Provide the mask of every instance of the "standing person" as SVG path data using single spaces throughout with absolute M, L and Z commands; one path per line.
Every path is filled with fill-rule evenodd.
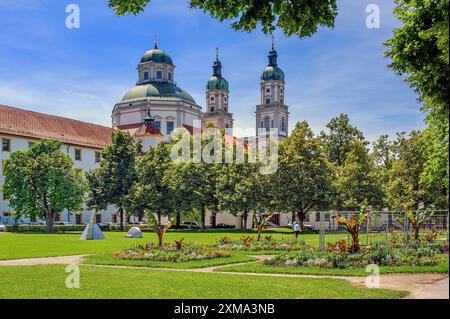
M 300 234 L 301 230 L 301 226 L 298 220 L 296 219 L 293 223 L 293 229 L 295 238 L 297 239 L 299 234 Z

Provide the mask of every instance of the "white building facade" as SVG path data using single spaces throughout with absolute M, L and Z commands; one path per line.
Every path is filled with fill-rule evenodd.
M 12 152 L 26 148 L 32 143 L 41 139 L 58 140 L 63 143 L 63 151 L 67 152 L 73 159 L 76 167 L 85 172 L 97 167 L 104 147 L 110 142 L 112 130 L 116 129 L 127 131 L 134 137 L 142 141 L 144 151 L 161 143 L 169 141 L 169 134 L 177 128 L 184 127 L 191 133 L 200 125 L 204 126 L 211 122 L 220 128 L 232 128 L 234 119 L 230 109 L 229 98 L 229 83 L 222 75 L 222 64 L 217 54 L 213 66 L 213 74 L 207 82 L 205 95 L 206 105 L 204 112 L 189 93 L 177 85 L 175 74 L 175 66 L 170 56 L 159 48 L 155 41 L 154 48 L 145 52 L 136 68 L 138 72 L 136 85 L 129 89 L 120 101 L 114 105 L 111 116 L 112 128 L 79 121 L 25 110 L 7 106 L 0 105 L 0 139 L 2 146 L 0 153 L 0 186 L 3 182 L 3 170 L 4 162 Z M 261 100 L 256 109 L 256 136 L 264 135 L 269 128 L 279 128 L 278 140 L 288 137 L 288 107 L 285 103 L 284 73 L 277 65 L 277 53 L 272 44 L 272 49 L 269 53 L 269 65 L 265 68 L 261 77 Z M 207 224 L 232 224 L 239 228 L 244 224 L 242 217 L 222 212 L 213 215 L 208 213 Z M 59 212 L 57 221 L 73 224 L 82 224 L 88 221 L 92 211 L 87 211 L 77 215 L 67 211 Z M 10 224 L 15 222 L 12 209 L 8 205 L 8 201 L 0 191 L 0 223 Z M 95 220 L 99 223 L 120 223 L 119 216 L 116 208 L 110 207 L 106 210 L 99 213 Z M 272 219 L 276 224 L 284 226 L 288 224 L 289 217 L 277 216 Z M 34 222 L 28 218 L 21 218 L 17 222 Z M 247 225 L 252 225 L 252 214 L 248 215 Z

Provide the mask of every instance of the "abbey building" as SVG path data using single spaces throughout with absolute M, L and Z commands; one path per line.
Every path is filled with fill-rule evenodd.
M 162 142 L 168 142 L 170 133 L 176 128 L 184 127 L 191 133 L 197 128 L 203 127 L 210 122 L 221 128 L 233 128 L 234 124 L 233 111 L 236 106 L 230 104 L 229 84 L 224 75 L 224 69 L 217 53 L 212 66 L 212 76 L 206 81 L 204 109 L 198 104 L 190 94 L 177 84 L 184 81 L 176 78 L 176 68 L 169 54 L 160 49 L 155 41 L 153 48 L 144 53 L 137 66 L 137 81 L 113 107 L 111 116 L 112 122 L 111 128 L 66 118 L 39 113 L 0 104 L 0 185 L 3 181 L 3 166 L 10 153 L 30 146 L 34 142 L 41 139 L 60 140 L 63 144 L 63 150 L 70 154 L 77 168 L 87 171 L 96 167 L 100 161 L 102 149 L 110 142 L 112 130 L 117 129 L 129 132 L 133 137 L 141 139 L 145 150 Z M 278 55 L 273 44 L 268 56 L 268 64 L 263 70 L 260 80 L 260 100 L 256 107 L 255 136 L 264 136 L 271 129 L 278 129 L 277 138 L 281 140 L 288 136 L 288 122 L 289 116 L 288 107 L 285 103 L 285 90 L 284 73 L 278 65 Z M 14 223 L 14 213 L 8 205 L 8 200 L 0 192 L 0 222 L 7 224 Z M 91 213 L 87 211 L 79 216 L 66 211 L 57 215 L 57 221 L 71 223 L 86 223 Z M 108 210 L 97 214 L 96 222 L 119 222 L 116 210 L 111 206 Z M 28 219 L 24 219 L 17 222 L 35 222 Z

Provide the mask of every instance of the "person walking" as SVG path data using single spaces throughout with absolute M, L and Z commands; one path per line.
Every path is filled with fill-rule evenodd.
M 297 220 L 293 221 L 292 225 L 295 238 L 296 239 L 297 239 L 299 234 L 300 234 L 301 230 L 301 226 L 298 220 L 296 219 Z

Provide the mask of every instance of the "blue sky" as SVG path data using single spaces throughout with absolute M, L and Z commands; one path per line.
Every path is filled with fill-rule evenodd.
M 137 80 L 136 66 L 144 51 L 152 47 L 154 34 L 158 35 L 159 47 L 170 54 L 176 66 L 175 77 L 178 84 L 189 92 L 201 106 L 205 105 L 204 96 L 205 84 L 212 72 L 211 65 L 214 59 L 215 48 L 219 46 L 224 76 L 230 83 L 230 111 L 234 113 L 235 126 L 249 130 L 236 133 L 242 136 L 254 131 L 254 119 L 255 105 L 259 103 L 259 77 L 267 62 L 267 55 L 272 40 L 258 29 L 251 33 L 233 31 L 227 22 L 219 22 L 196 10 L 189 10 L 185 0 L 153 0 L 145 12 L 137 16 L 117 17 L 106 5 L 107 1 L 77 0 L 66 1 L 44 0 L 0 0 L 0 103 L 32 110 L 110 126 L 112 107 Z M 290 128 L 299 120 L 307 120 L 318 134 L 331 118 L 342 113 L 348 113 L 353 124 L 359 127 L 369 139 L 373 140 L 383 133 L 393 135 L 398 131 L 424 128 L 423 117 L 416 96 L 406 83 L 387 68 L 388 60 L 382 56 L 385 49 L 382 43 L 392 35 L 393 29 L 399 25 L 392 13 L 393 0 L 338 0 L 339 12 L 334 29 L 321 29 L 311 38 L 284 37 L 280 32 L 275 33 L 280 66 L 286 73 L 286 102 L 290 107 Z M 377 29 L 366 29 L 365 22 L 367 15 L 365 8 L 372 2 L 381 7 L 381 27 Z M 81 29 L 67 29 L 65 8 L 70 3 L 78 4 L 81 11 Z

